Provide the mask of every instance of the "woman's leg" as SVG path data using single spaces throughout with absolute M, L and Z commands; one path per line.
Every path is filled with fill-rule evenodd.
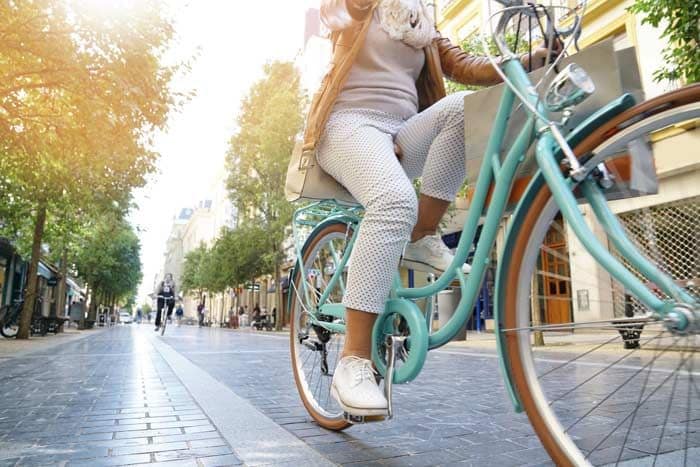
M 412 185 L 394 153 L 391 132 L 400 126 L 400 120 L 388 118 L 383 122 L 378 113 L 371 113 L 364 117 L 362 112 L 348 112 L 332 117 L 319 149 L 318 161 L 322 168 L 347 188 L 357 201 L 364 206 L 365 212 L 352 254 L 345 295 L 343 302 L 348 309 L 376 314 L 383 311 L 404 245 L 408 240 L 417 216 L 417 199 Z
M 464 93 L 455 93 L 442 99 L 429 108 L 408 120 L 396 136 L 396 142 L 403 154 L 402 164 L 410 178 L 422 177 L 422 181 L 418 220 L 412 234 L 412 242 L 426 235 L 434 234 L 447 208 L 459 190 L 465 178 L 465 151 L 463 105 Z
M 374 113 L 353 112 L 337 115 L 329 121 L 318 155 L 318 161 L 322 168 L 346 187 L 351 194 L 366 208 L 352 253 L 343 303 L 346 308 L 346 332 L 343 356 L 334 372 L 331 391 L 344 410 L 355 415 L 385 415 L 388 403 L 377 385 L 370 360 L 372 327 L 378 313 L 382 312 L 404 247 L 416 220 L 417 206 L 415 191 L 394 153 L 392 134 L 399 128 L 400 121 Z
M 157 309 L 156 314 L 155 325 L 156 327 L 160 327 L 161 323 L 162 310 L 164 305 L 164 301 L 162 298 L 158 298 L 157 301 Z

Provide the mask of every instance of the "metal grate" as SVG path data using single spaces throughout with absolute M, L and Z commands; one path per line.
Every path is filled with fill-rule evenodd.
M 667 273 L 691 294 L 700 298 L 700 197 L 691 198 L 646 208 L 622 214 L 618 216 L 626 228 L 630 237 L 637 245 L 659 268 Z M 630 313 L 646 313 L 646 308 L 634 298 L 628 297 L 625 301 L 625 294 L 619 283 L 615 283 L 614 298 L 614 316 L 630 316 Z M 618 254 L 619 259 L 629 267 L 629 263 Z M 654 284 L 648 284 L 652 289 Z

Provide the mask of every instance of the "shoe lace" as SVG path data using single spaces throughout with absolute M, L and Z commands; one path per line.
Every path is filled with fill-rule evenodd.
M 374 383 L 375 381 L 376 369 L 375 371 L 370 360 L 352 356 L 348 365 L 354 377 L 354 384 L 358 385 L 367 380 L 368 380 Z

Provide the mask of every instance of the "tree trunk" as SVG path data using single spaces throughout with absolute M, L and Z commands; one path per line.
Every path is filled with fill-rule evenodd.
M 60 280 L 57 287 L 56 316 L 65 316 L 66 295 L 67 291 L 67 249 L 64 248 L 61 259 L 60 270 Z
M 37 279 L 38 265 L 41 253 L 41 243 L 43 236 L 45 226 L 47 209 L 46 202 L 42 201 L 38 206 L 33 235 L 32 250 L 28 274 L 27 283 L 23 306 L 21 314 L 17 339 L 28 339 L 37 295 Z

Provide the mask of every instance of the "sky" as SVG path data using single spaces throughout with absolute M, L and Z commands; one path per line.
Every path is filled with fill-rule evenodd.
M 140 304 L 152 290 L 154 277 L 163 265 L 166 241 L 175 215 L 184 207 L 192 207 L 212 191 L 214 180 L 221 179 L 217 174 L 223 170 L 227 145 L 236 128 L 235 121 L 241 100 L 254 82 L 262 77 L 262 67 L 268 61 L 278 59 L 293 60 L 303 47 L 304 17 L 306 9 L 318 6 L 319 0 L 166 0 L 174 15 L 177 38 L 168 58 L 186 60 L 194 56 L 191 71 L 174 83 L 174 89 L 195 91 L 196 95 L 177 113 L 172 115 L 166 130 L 155 136 L 155 148 L 161 155 L 156 173 L 150 177 L 146 187 L 135 192 L 136 208 L 129 218 L 139 232 L 144 278 L 137 295 Z

